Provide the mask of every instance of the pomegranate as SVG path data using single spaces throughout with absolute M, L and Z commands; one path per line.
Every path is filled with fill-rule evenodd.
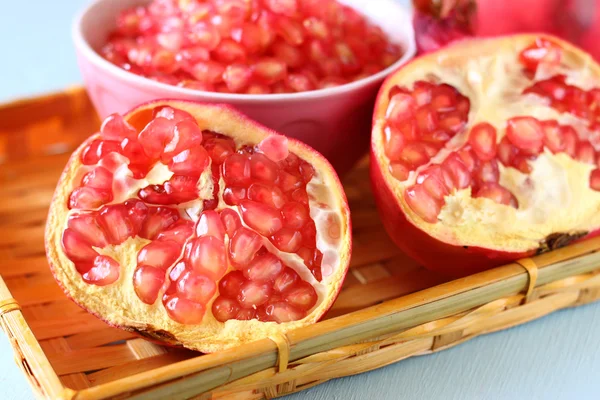
M 428 267 L 454 275 L 463 275 L 504 263 L 517 258 L 555 248 L 597 231 L 600 225 L 597 209 L 600 205 L 600 68 L 588 54 L 557 38 L 539 35 L 518 35 L 499 38 L 462 41 L 416 59 L 389 77 L 380 90 L 374 116 L 371 153 L 371 169 L 373 186 L 386 229 L 404 251 Z
M 54 276 L 67 295 L 84 308 L 111 324 L 153 338 L 205 352 L 210 352 L 266 337 L 274 331 L 284 331 L 314 322 L 330 307 L 340 289 L 348 267 L 351 245 L 349 211 L 344 193 L 335 172 L 324 158 L 306 145 L 268 130 L 226 106 L 179 101 L 157 101 L 140 106 L 124 116 L 113 114 L 104 121 L 99 133 L 91 136 L 71 157 L 58 184 L 49 214 L 46 232 L 47 253 Z
M 116 28 L 100 52 L 105 59 L 130 72 L 164 83 L 194 89 L 227 93 L 258 94 L 303 92 L 335 86 L 361 79 L 385 69 L 401 57 L 402 52 L 379 27 L 369 23 L 365 17 L 354 9 L 335 0 L 199 0 L 192 1 L 154 0 L 146 6 L 140 6 L 122 11 L 117 18 Z
M 494 36 L 528 32 L 553 34 L 580 46 L 600 61 L 600 48 L 597 39 L 600 33 L 600 3 L 596 0 L 507 0 L 503 1 L 491 0 L 412 0 L 415 7 L 414 24 L 418 48 L 422 52 L 436 50 L 452 41 L 475 35 L 482 37 Z

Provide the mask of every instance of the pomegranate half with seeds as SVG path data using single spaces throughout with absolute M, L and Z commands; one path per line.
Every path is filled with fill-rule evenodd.
M 504 263 L 519 257 L 555 248 L 597 231 L 600 225 L 600 68 L 588 54 L 557 38 L 535 35 L 520 35 L 493 39 L 478 39 L 463 41 L 415 60 L 398 71 L 383 84 L 376 106 L 372 138 L 372 179 L 383 220 L 389 233 L 403 250 L 426 266 L 454 275 L 463 275 Z
M 274 331 L 284 331 L 314 322 L 330 307 L 340 289 L 348 266 L 351 244 L 349 212 L 345 196 L 336 174 L 324 158 L 306 145 L 272 132 L 225 106 L 179 101 L 156 101 L 138 107 L 123 117 L 115 113 L 105 120 L 99 133 L 92 136 L 73 154 L 59 182 L 50 210 L 46 232 L 47 254 L 55 277 L 66 293 L 80 305 L 110 324 L 153 338 L 205 352 L 210 352 L 266 337 Z

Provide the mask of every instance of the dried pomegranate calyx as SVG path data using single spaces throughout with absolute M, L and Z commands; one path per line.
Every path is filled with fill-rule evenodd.
M 504 254 L 492 256 L 499 262 L 512 254 L 524 254 L 537 248 L 549 235 L 573 232 L 591 232 L 600 228 L 600 218 L 595 211 L 600 204 L 597 178 L 600 127 L 597 122 L 600 115 L 596 103 L 600 85 L 600 68 L 578 50 L 558 39 L 531 35 L 519 35 L 514 37 L 476 40 L 457 44 L 426 56 L 401 69 L 384 84 L 376 109 L 372 143 L 375 180 L 382 179 L 389 192 L 381 193 L 389 210 L 394 209 L 413 226 L 437 241 L 459 247 L 490 249 Z M 449 85 L 456 95 L 450 102 L 435 101 L 436 90 Z M 432 256 L 424 262 L 435 264 Z
M 112 129 L 108 141 L 103 132 L 90 138 L 72 157 L 59 184 L 49 217 L 47 230 L 48 254 L 56 278 L 74 300 L 111 323 L 144 331 L 152 336 L 154 331 L 167 331 L 174 335 L 172 341 L 207 352 L 267 336 L 269 329 L 289 329 L 315 321 L 330 307 L 347 268 L 350 239 L 347 205 L 335 173 L 321 156 L 293 140 L 272 139 L 273 133 L 225 107 L 170 101 L 144 105 L 127 115 L 121 129 L 126 146 L 106 146 L 105 142 L 118 142 L 118 128 Z M 81 187 L 109 192 L 111 199 L 89 205 L 69 200 Z M 232 334 L 241 323 L 253 326 L 249 334 Z M 267 189 L 249 199 L 254 184 Z M 281 200 L 275 203 L 268 195 L 276 190 Z M 204 130 L 193 127 L 201 120 Z

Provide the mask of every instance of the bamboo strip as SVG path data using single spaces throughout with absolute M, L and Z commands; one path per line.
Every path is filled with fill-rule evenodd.
M 0 316 L 0 324 L 12 343 L 15 354 L 15 360 L 22 369 L 25 375 L 28 379 L 33 389 L 39 397 L 44 397 L 54 399 L 59 399 L 63 398 L 64 388 L 58 377 L 54 372 L 49 362 L 27 324 L 20 311 L 13 311 Z M 0 301 L 11 298 L 12 296 L 2 279 L 0 279 Z
M 459 313 L 504 297 L 510 296 L 527 289 L 528 278 L 524 269 L 516 264 L 509 265 L 444 284 L 369 308 L 328 320 L 289 333 L 288 337 L 291 343 L 290 360 L 296 360 L 303 357 L 370 338 L 388 334 Z M 168 382 L 142 394 L 150 398 L 162 398 L 181 393 L 186 394 L 207 392 L 236 379 L 274 366 L 277 360 L 275 344 L 268 340 L 262 340 L 236 349 L 208 355 L 147 373 L 128 378 L 128 390 L 140 390 L 153 384 Z M 600 254 L 595 252 L 600 244 L 600 238 L 593 238 L 556 251 L 536 257 L 536 263 L 540 268 L 538 285 L 594 270 L 600 263 Z M 120 389 L 125 382 L 119 380 L 109 383 L 100 388 L 90 388 L 79 393 L 77 397 L 83 399 L 112 396 L 120 393 Z M 177 381 L 175 390 L 173 383 L 167 381 L 189 374 L 184 382 Z M 558 262 L 562 258 L 567 260 Z

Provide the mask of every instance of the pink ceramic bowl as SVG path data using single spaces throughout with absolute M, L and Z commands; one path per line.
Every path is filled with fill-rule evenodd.
M 367 78 L 338 87 L 306 92 L 287 94 L 248 95 L 215 93 L 177 87 L 157 82 L 128 72 L 103 59 L 97 52 L 105 42 L 109 32 L 114 29 L 116 17 L 120 10 L 149 2 L 149 0 L 95 0 L 75 19 L 72 33 L 81 72 L 91 99 L 102 118 L 114 112 L 123 113 L 144 102 L 160 98 L 172 98 L 231 104 L 252 118 L 277 131 L 304 141 L 327 157 L 340 174 L 345 173 L 368 148 L 373 106 L 377 90 L 385 77 L 414 56 L 415 48 L 410 12 L 394 0 L 345 0 L 341 1 L 360 11 L 384 30 L 404 51 L 403 57 L 387 69 Z

